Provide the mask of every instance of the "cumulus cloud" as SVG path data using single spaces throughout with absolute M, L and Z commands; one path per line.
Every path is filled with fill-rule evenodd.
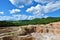
M 0 12 L 0 14 L 4 14 L 4 12 Z
M 19 7 L 23 5 L 28 5 L 32 3 L 33 0 L 9 0 L 12 4 L 20 8 L 24 8 L 23 7 Z
M 33 13 L 35 15 L 43 15 L 41 14 L 43 7 L 42 6 L 38 4 L 38 6 L 37 4 L 34 8 L 32 5 L 32 7 L 27 9 L 26 12 Z
M 33 14 L 35 18 L 40 18 L 44 16 L 45 14 L 44 10 L 44 6 L 42 6 L 39 4 L 37 4 L 37 5 L 33 7 L 33 6 L 27 9 L 26 12 L 32 13 Z
M 9 10 L 10 14 L 16 13 L 22 11 L 19 9 L 11 9 L 13 10 Z

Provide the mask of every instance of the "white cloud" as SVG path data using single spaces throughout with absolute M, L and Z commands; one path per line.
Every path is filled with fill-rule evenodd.
M 11 16 L 0 16 L 0 21 L 7 20 L 31 20 L 37 17 L 33 16 L 29 16 L 25 15 L 13 15 Z M 49 16 L 44 16 L 44 18 L 47 18 Z
M 18 16 L 22 18 L 17 18 L 19 19 L 27 19 L 28 18 L 29 19 L 34 18 L 38 17 L 36 18 L 44 17 L 45 13 L 53 12 L 59 9 L 60 9 L 60 0 L 34 0 L 35 2 L 42 3 L 42 4 L 47 3 L 46 5 L 42 5 L 38 4 L 35 6 L 33 6 L 27 9 L 26 12 L 32 13 L 34 15 L 32 16 L 28 16 L 28 17 L 25 15 L 20 16 L 22 15 Z M 31 4 L 33 0 L 10 0 L 11 3 L 20 8 L 22 8 L 27 5 Z M 11 10 L 13 11 L 10 10 L 11 15 L 13 13 L 19 12 L 21 11 L 17 11 Z M 47 17 L 46 15 L 45 18 Z
M 10 14 L 16 13 L 22 11 L 19 9 L 11 9 L 13 10 L 9 10 Z
M 27 15 L 13 15 L 13 17 L 14 17 L 18 20 L 23 20 L 27 19 Z
M 55 3 L 52 2 L 47 4 L 44 8 L 45 13 L 52 12 L 57 10 L 60 9 L 60 1 L 56 1 Z
M 20 7 L 19 5 L 19 8 L 23 8 L 24 6 L 25 5 L 21 5 Z
M 39 4 L 37 4 L 34 8 L 33 6 L 27 9 L 26 12 L 32 13 L 35 18 L 42 18 L 45 14 L 44 10 L 44 6 L 42 6 Z
M 33 0 L 36 2 L 44 4 L 45 3 L 54 2 L 59 0 Z
M 59 9 L 60 9 L 60 1 L 55 1 L 57 2 L 51 2 L 46 5 L 43 6 L 39 4 L 34 7 L 33 6 L 27 9 L 26 12 L 33 13 L 35 15 L 33 16 L 39 17 L 43 17 L 46 13 L 53 12 Z
M 19 6 L 23 5 L 27 5 L 31 4 L 33 0 L 9 0 L 12 4 L 20 8 L 24 8 Z
M 16 15 L 8 16 L 0 16 L 0 21 L 7 20 L 30 20 L 36 18 L 34 16 L 30 16 L 24 15 L 18 14 L 20 15 L 17 14 L 18 15 L 14 14 Z
M 30 16 L 24 15 L 13 15 L 13 17 L 14 17 L 18 20 L 30 20 L 36 18 L 34 16 Z
M 35 0 L 35 2 L 41 3 L 45 3 L 50 1 L 48 0 Z
M 11 16 L 0 16 L 0 21 L 7 20 L 12 20 L 13 17 Z
M 46 16 L 45 14 L 44 18 L 46 18 L 50 16 Z
M 37 4 L 34 8 L 32 5 L 32 7 L 27 9 L 26 12 L 33 13 L 35 15 L 43 15 L 41 14 L 42 10 L 40 9 L 44 8 L 42 6 L 38 4 L 38 6 Z
M 0 14 L 4 14 L 4 12 L 0 12 Z
M 31 20 L 35 18 L 35 16 L 28 16 L 27 20 Z

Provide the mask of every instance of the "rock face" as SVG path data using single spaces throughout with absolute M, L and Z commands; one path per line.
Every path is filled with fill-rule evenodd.
M 35 40 L 35 38 L 29 35 L 25 36 L 18 36 L 18 40 Z
M 16 31 L 17 32 L 19 28 L 17 27 L 1 27 L 0 30 L 0 40 L 17 40 L 16 35 L 17 35 Z
M 0 28 L 0 40 L 60 40 L 60 22 L 53 22 L 55 23 L 51 23 L 44 25 L 30 25 L 18 27 L 10 27 L 4 28 L 6 27 Z
M 60 34 L 60 22 L 56 22 L 54 23 L 50 23 L 45 25 L 41 25 L 36 27 L 36 32 L 41 33 L 49 33 Z
M 41 34 L 39 33 L 32 33 L 32 35 L 35 39 L 36 40 L 60 40 L 60 35 L 56 35 L 52 33 Z

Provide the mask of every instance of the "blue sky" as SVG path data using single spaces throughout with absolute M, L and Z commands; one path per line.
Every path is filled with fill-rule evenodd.
M 45 17 L 43 18 L 52 17 L 60 17 L 60 0 L 0 0 L 0 20 L 27 20 L 25 19 L 30 20 L 36 18 L 40 18 Z

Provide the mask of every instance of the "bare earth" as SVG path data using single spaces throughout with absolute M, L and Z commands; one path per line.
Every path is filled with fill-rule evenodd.
M 44 25 L 29 25 L 16 27 L 5 27 L 7 28 L 4 27 L 0 28 L 0 40 L 60 40 L 60 22 L 53 22 L 55 23 L 51 23 Z

